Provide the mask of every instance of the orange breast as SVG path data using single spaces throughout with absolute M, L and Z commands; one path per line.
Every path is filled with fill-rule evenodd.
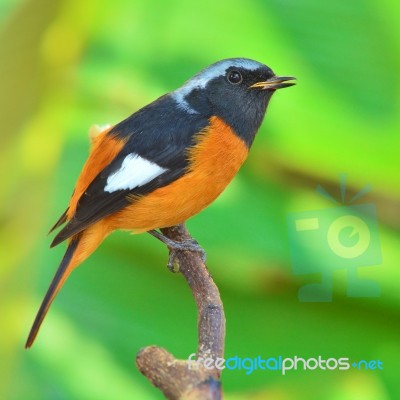
M 237 173 L 247 156 L 248 149 L 244 142 L 239 138 L 226 123 L 217 117 L 212 117 L 208 128 L 197 135 L 197 144 L 189 151 L 190 169 L 186 174 L 169 185 L 158 189 L 151 193 L 137 200 L 131 205 L 111 216 L 106 218 L 106 223 L 110 225 L 110 229 L 129 229 L 136 233 L 142 232 L 157 228 L 175 225 L 183 222 L 203 209 L 217 198 Z

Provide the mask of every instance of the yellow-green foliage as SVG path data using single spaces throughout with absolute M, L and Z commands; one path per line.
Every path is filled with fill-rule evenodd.
M 166 271 L 167 250 L 149 235 L 132 236 L 123 232 L 114 233 L 71 277 L 51 309 L 33 349 L 26 351 L 22 348 L 36 310 L 63 253 L 64 245 L 49 251 L 47 230 L 64 210 L 89 148 L 87 132 L 92 123 L 115 123 L 162 94 L 174 89 L 203 67 L 225 57 L 248 57 L 267 63 L 277 74 L 297 76 L 299 85 L 275 94 L 248 160 L 236 179 L 218 201 L 187 224 L 192 234 L 208 251 L 208 266 L 221 290 L 227 317 L 226 356 L 349 357 L 353 359 L 381 359 L 384 363 L 384 371 L 294 371 L 282 377 L 278 371 L 256 371 L 248 376 L 242 371 L 224 371 L 223 380 L 227 399 L 387 400 L 398 398 L 400 282 L 400 170 L 399 166 L 400 40 L 399 6 L 397 1 L 345 0 L 326 2 L 318 0 L 140 1 L 118 0 L 3 0 L 0 4 L 0 202 L 0 318 L 0 398 L 12 400 L 59 399 L 162 399 L 162 395 L 139 374 L 133 361 L 139 348 L 151 344 L 162 345 L 183 359 L 196 350 L 196 311 L 191 294 L 181 277 Z M 292 275 L 286 219 L 288 213 L 333 206 L 314 191 L 320 183 L 337 197 L 340 173 L 348 173 L 348 190 L 354 194 L 370 182 L 374 190 L 364 199 L 377 205 L 383 264 L 360 269 L 359 274 L 379 283 L 383 294 L 378 298 L 354 299 L 346 297 L 346 272 L 334 274 L 334 294 L 332 303 L 302 303 L 297 300 L 298 287 L 317 278 Z

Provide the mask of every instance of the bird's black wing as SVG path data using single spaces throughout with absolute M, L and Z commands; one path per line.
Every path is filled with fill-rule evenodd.
M 177 179 L 184 174 L 188 166 L 187 149 L 193 145 L 195 134 L 206 128 L 209 123 L 209 116 L 204 114 L 190 113 L 178 107 L 176 103 L 170 96 L 166 95 L 140 110 L 112 128 L 107 134 L 126 141 L 125 145 L 115 159 L 97 175 L 80 198 L 74 215 L 68 223 L 57 235 L 50 246 L 55 246 L 66 239 L 78 233 L 97 221 L 122 209 L 132 203 L 132 198 L 150 193 L 156 189 L 167 185 Z M 161 173 L 142 185 L 129 189 L 109 190 L 108 184 L 111 176 L 121 170 L 125 159 L 133 156 L 133 154 L 162 168 Z

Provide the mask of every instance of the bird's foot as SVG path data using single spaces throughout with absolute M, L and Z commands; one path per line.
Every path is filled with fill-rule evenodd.
M 206 253 L 198 243 L 195 239 L 188 239 L 180 242 L 170 239 L 161 233 L 155 230 L 151 230 L 147 232 L 164 243 L 168 247 L 169 251 L 169 258 L 167 266 L 171 272 L 179 272 L 179 263 L 177 253 L 181 251 L 185 251 L 198 252 L 204 264 L 206 257 Z

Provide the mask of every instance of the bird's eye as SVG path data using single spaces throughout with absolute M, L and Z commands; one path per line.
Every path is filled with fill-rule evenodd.
M 242 77 L 241 73 L 235 70 L 228 72 L 227 78 L 230 83 L 236 85 L 241 83 L 242 81 Z

